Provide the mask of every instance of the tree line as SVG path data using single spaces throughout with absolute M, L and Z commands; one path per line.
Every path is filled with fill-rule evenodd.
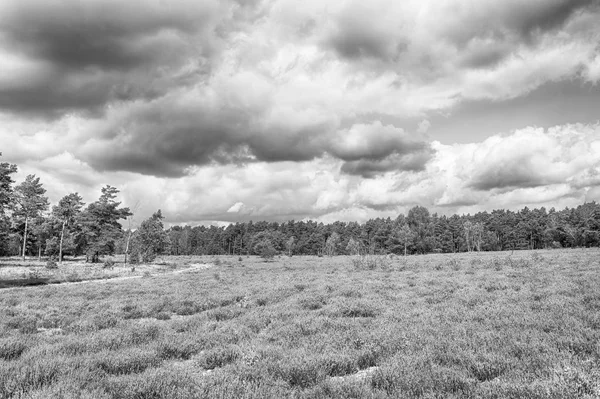
M 600 247 L 600 204 L 593 202 L 562 210 L 530 209 L 526 207 L 519 211 L 497 210 L 469 215 L 454 215 L 450 216 L 431 214 L 424 206 L 416 206 L 410 209 L 406 215 L 401 214 L 395 218 L 375 218 L 361 224 L 354 222 L 337 222 L 326 224 L 313 221 L 259 222 L 235 223 L 225 227 L 207 226 L 176 226 L 169 229 L 170 254 L 259 254 L 257 247 L 271 246 L 274 252 L 291 255 L 378 254 L 409 254 L 444 253 L 475 251 L 495 251 L 573 247 Z
M 19 255 L 24 258 L 28 255 L 56 257 L 61 263 L 65 255 L 78 256 L 85 255 L 87 262 L 97 263 L 102 256 L 120 252 L 130 256 L 129 261 L 134 263 L 152 260 L 156 255 L 167 251 L 168 237 L 162 222 L 163 217 L 160 210 L 143 222 L 135 232 L 130 229 L 124 231 L 121 221 L 130 219 L 133 215 L 128 207 L 123 207 L 116 199 L 119 192 L 116 188 L 109 185 L 102 188 L 99 198 L 86 206 L 81 196 L 77 193 L 69 193 L 59 200 L 57 204 L 51 207 L 39 177 L 29 175 L 17 185 L 11 176 L 17 172 L 17 165 L 6 163 L 0 163 L 0 256 Z
M 122 253 L 132 262 L 144 262 L 152 260 L 157 254 L 189 255 L 254 254 L 271 256 L 278 253 L 292 255 L 385 254 L 413 254 L 508 250 L 600 246 L 600 204 L 592 202 L 561 210 L 525 207 L 519 211 L 497 210 L 473 214 L 445 216 L 430 212 L 424 206 L 416 206 L 395 218 L 375 218 L 364 223 L 350 222 L 319 223 L 315 221 L 255 222 L 234 223 L 225 227 L 209 226 L 175 226 L 165 230 L 160 209 L 138 226 L 132 224 L 133 212 L 116 201 L 118 190 L 110 185 L 102 188 L 99 198 L 86 206 L 78 193 L 67 194 L 51 208 L 39 177 L 28 175 L 23 182 L 16 184 L 11 177 L 17 170 L 16 164 L 0 163 L 0 255 L 22 255 L 53 256 L 62 261 L 64 255 L 77 256 L 85 255 L 88 262 L 98 262 L 101 256 Z

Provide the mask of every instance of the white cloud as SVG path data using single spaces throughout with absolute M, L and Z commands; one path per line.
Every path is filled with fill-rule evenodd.
M 227 211 L 229 213 L 239 213 L 244 206 L 244 203 L 242 202 L 237 202 L 231 206 Z
M 600 12 L 592 0 L 514 1 L 346 1 L 328 2 L 309 0 L 301 7 L 293 0 L 242 2 L 187 2 L 165 9 L 150 0 L 138 7 L 110 0 L 94 0 L 78 8 L 67 2 L 7 2 L 0 4 L 0 84 L 0 144 L 4 159 L 18 163 L 23 173 L 37 173 L 43 178 L 53 201 L 70 191 L 80 191 L 88 202 L 96 198 L 103 183 L 120 187 L 125 204 L 141 201 L 140 213 L 148 215 L 161 207 L 170 222 L 247 219 L 358 218 L 392 215 L 418 203 L 442 212 L 520 206 L 528 202 L 565 204 L 593 197 L 597 191 L 600 151 L 597 125 L 567 125 L 545 130 L 531 127 L 465 145 L 452 145 L 453 139 L 429 143 L 423 135 L 430 130 L 429 115 L 439 112 L 449 115 L 464 102 L 499 101 L 523 96 L 546 83 L 569 79 L 596 84 L 600 76 L 600 60 L 598 52 Z M 88 25 L 81 23 L 80 12 L 94 16 Z M 77 41 L 89 51 L 70 52 Z M 416 132 L 399 126 L 415 125 Z

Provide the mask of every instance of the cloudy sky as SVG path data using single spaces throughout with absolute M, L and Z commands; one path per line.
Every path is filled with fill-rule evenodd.
M 193 224 L 250 220 L 358 220 L 399 214 L 418 204 L 443 215 L 528 206 L 565 207 L 600 199 L 600 0 L 377 0 L 373 1 L 273 0 L 163 0 L 1 0 L 0 9 L 0 159 L 19 164 L 18 181 L 32 173 L 40 176 L 53 203 L 69 192 L 79 192 L 87 202 L 95 200 L 106 183 L 120 188 L 125 205 L 139 204 L 138 213 L 142 218 L 161 207 L 168 222 Z

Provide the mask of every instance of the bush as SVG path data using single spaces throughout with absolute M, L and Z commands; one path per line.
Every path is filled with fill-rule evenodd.
M 254 249 L 255 253 L 264 259 L 267 260 L 273 259 L 276 253 L 276 251 L 273 245 L 269 240 L 265 239 L 263 239 L 255 245 Z
M 130 261 L 131 264 L 150 263 L 154 261 L 156 259 L 157 255 L 154 251 L 150 250 L 144 251 L 139 250 L 131 254 Z
M 103 266 L 104 269 L 113 269 L 115 264 L 114 260 L 111 258 L 109 258 L 104 261 Z
M 177 359 L 188 360 L 195 354 L 198 352 L 201 346 L 200 344 L 190 339 L 170 339 L 166 339 L 160 343 L 157 349 L 158 356 L 162 359 Z
M 135 373 L 141 372 L 151 367 L 155 367 L 159 365 L 161 360 L 155 352 L 151 351 L 133 348 L 114 353 L 100 353 L 99 355 L 100 359 L 97 360 L 95 366 L 100 369 L 109 374 L 119 375 Z
M 14 360 L 19 358 L 23 352 L 27 349 L 27 345 L 23 342 L 19 340 L 11 339 L 4 339 L 0 341 L 0 359 L 7 360 Z
M 352 262 L 353 266 L 357 269 L 364 269 L 373 270 L 377 268 L 384 269 L 389 269 L 391 266 L 391 259 L 384 255 L 378 255 L 366 254 L 364 255 L 357 255 L 352 258 Z
M 46 269 L 58 269 L 58 265 L 54 257 L 51 257 L 47 260 L 46 265 Z
M 5 325 L 10 328 L 17 329 L 24 334 L 32 334 L 37 332 L 37 319 L 32 316 L 17 316 L 9 320 Z
M 228 364 L 235 362 L 241 355 L 239 349 L 235 347 L 228 347 L 224 348 L 216 348 L 208 351 L 202 354 L 197 361 L 198 365 L 206 369 L 212 369 L 222 367 Z
M 190 375 L 170 370 L 152 369 L 148 369 L 140 374 L 134 374 L 114 376 L 102 382 L 102 387 L 113 399 L 146 398 L 165 398 L 180 399 L 194 397 L 198 397 L 197 386 Z

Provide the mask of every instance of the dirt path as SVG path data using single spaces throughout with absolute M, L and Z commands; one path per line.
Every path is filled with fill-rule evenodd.
M 124 276 L 105 279 L 95 279 L 76 282 L 70 282 L 60 283 L 61 285 L 66 284 L 83 284 L 90 283 L 111 282 L 142 278 L 145 277 L 160 277 L 191 272 L 198 270 L 211 268 L 214 265 L 210 264 L 190 264 L 188 268 L 177 270 L 171 272 L 155 273 L 148 275 Z
M 68 281 L 51 283 L 45 285 L 67 285 L 101 283 L 113 282 L 127 280 L 143 278 L 150 278 L 167 276 L 193 272 L 199 270 L 211 268 L 215 265 L 211 264 L 204 264 L 196 263 L 194 264 L 190 264 L 188 268 L 177 270 L 170 272 L 154 273 L 142 275 L 128 276 L 124 276 L 108 278 L 93 279 L 71 282 Z M 5 288 L 2 290 L 8 290 L 17 288 L 40 287 L 40 285 L 35 286 L 31 286 L 15 287 Z

